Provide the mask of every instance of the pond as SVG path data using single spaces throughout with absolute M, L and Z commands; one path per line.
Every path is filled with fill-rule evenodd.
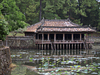
M 12 60 L 13 63 L 17 64 L 17 66 L 13 71 L 12 69 L 11 75 L 100 75 L 100 52 L 99 48 L 100 50 L 99 44 L 94 44 L 93 47 L 93 49 L 89 50 L 11 50 L 11 54 Z

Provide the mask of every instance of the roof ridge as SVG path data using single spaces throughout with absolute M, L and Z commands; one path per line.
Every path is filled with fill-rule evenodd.
M 43 23 L 39 26 L 38 27 L 36 31 L 41 28 L 42 31 L 42 27 L 45 22 L 45 19 L 44 18 L 39 22 Z
M 45 19 L 45 21 L 67 21 L 67 19 Z
M 34 26 L 40 23 L 42 23 L 40 22 L 42 21 L 38 22 L 27 27 L 28 28 L 32 26 Z
M 73 22 L 68 18 L 66 19 L 52 19 L 48 20 L 50 19 L 45 19 L 45 21 L 67 21 L 71 23 L 72 24 L 79 26 L 82 26 Z

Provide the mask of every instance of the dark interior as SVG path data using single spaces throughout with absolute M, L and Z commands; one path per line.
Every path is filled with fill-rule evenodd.
M 56 34 L 56 40 L 63 40 L 63 34 Z
M 65 34 L 65 40 L 71 40 L 71 34 Z

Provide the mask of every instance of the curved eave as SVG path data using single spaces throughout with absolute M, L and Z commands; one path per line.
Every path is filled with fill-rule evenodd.
M 30 32 L 34 33 L 36 32 L 30 31 L 24 31 L 24 34 L 26 32 Z
M 56 32 L 59 33 L 57 32 L 64 33 L 96 33 L 96 31 L 39 31 L 36 33 L 41 33 L 39 32 L 46 33 L 52 33 Z

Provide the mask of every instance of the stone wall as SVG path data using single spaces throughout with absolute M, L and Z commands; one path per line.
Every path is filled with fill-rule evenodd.
M 8 46 L 12 49 L 16 49 L 14 48 L 19 49 L 35 49 L 36 47 L 35 48 L 34 38 L 31 36 L 25 36 L 21 37 L 8 37 L 6 41 L 4 41 L 4 45 L 7 46 Z
M 9 47 L 6 47 L 0 46 L 0 75 L 11 75 L 11 71 L 10 67 L 11 63 L 10 51 Z
M 100 33 L 93 33 L 95 34 L 91 34 L 89 37 L 89 40 L 94 42 L 95 43 L 100 43 Z

